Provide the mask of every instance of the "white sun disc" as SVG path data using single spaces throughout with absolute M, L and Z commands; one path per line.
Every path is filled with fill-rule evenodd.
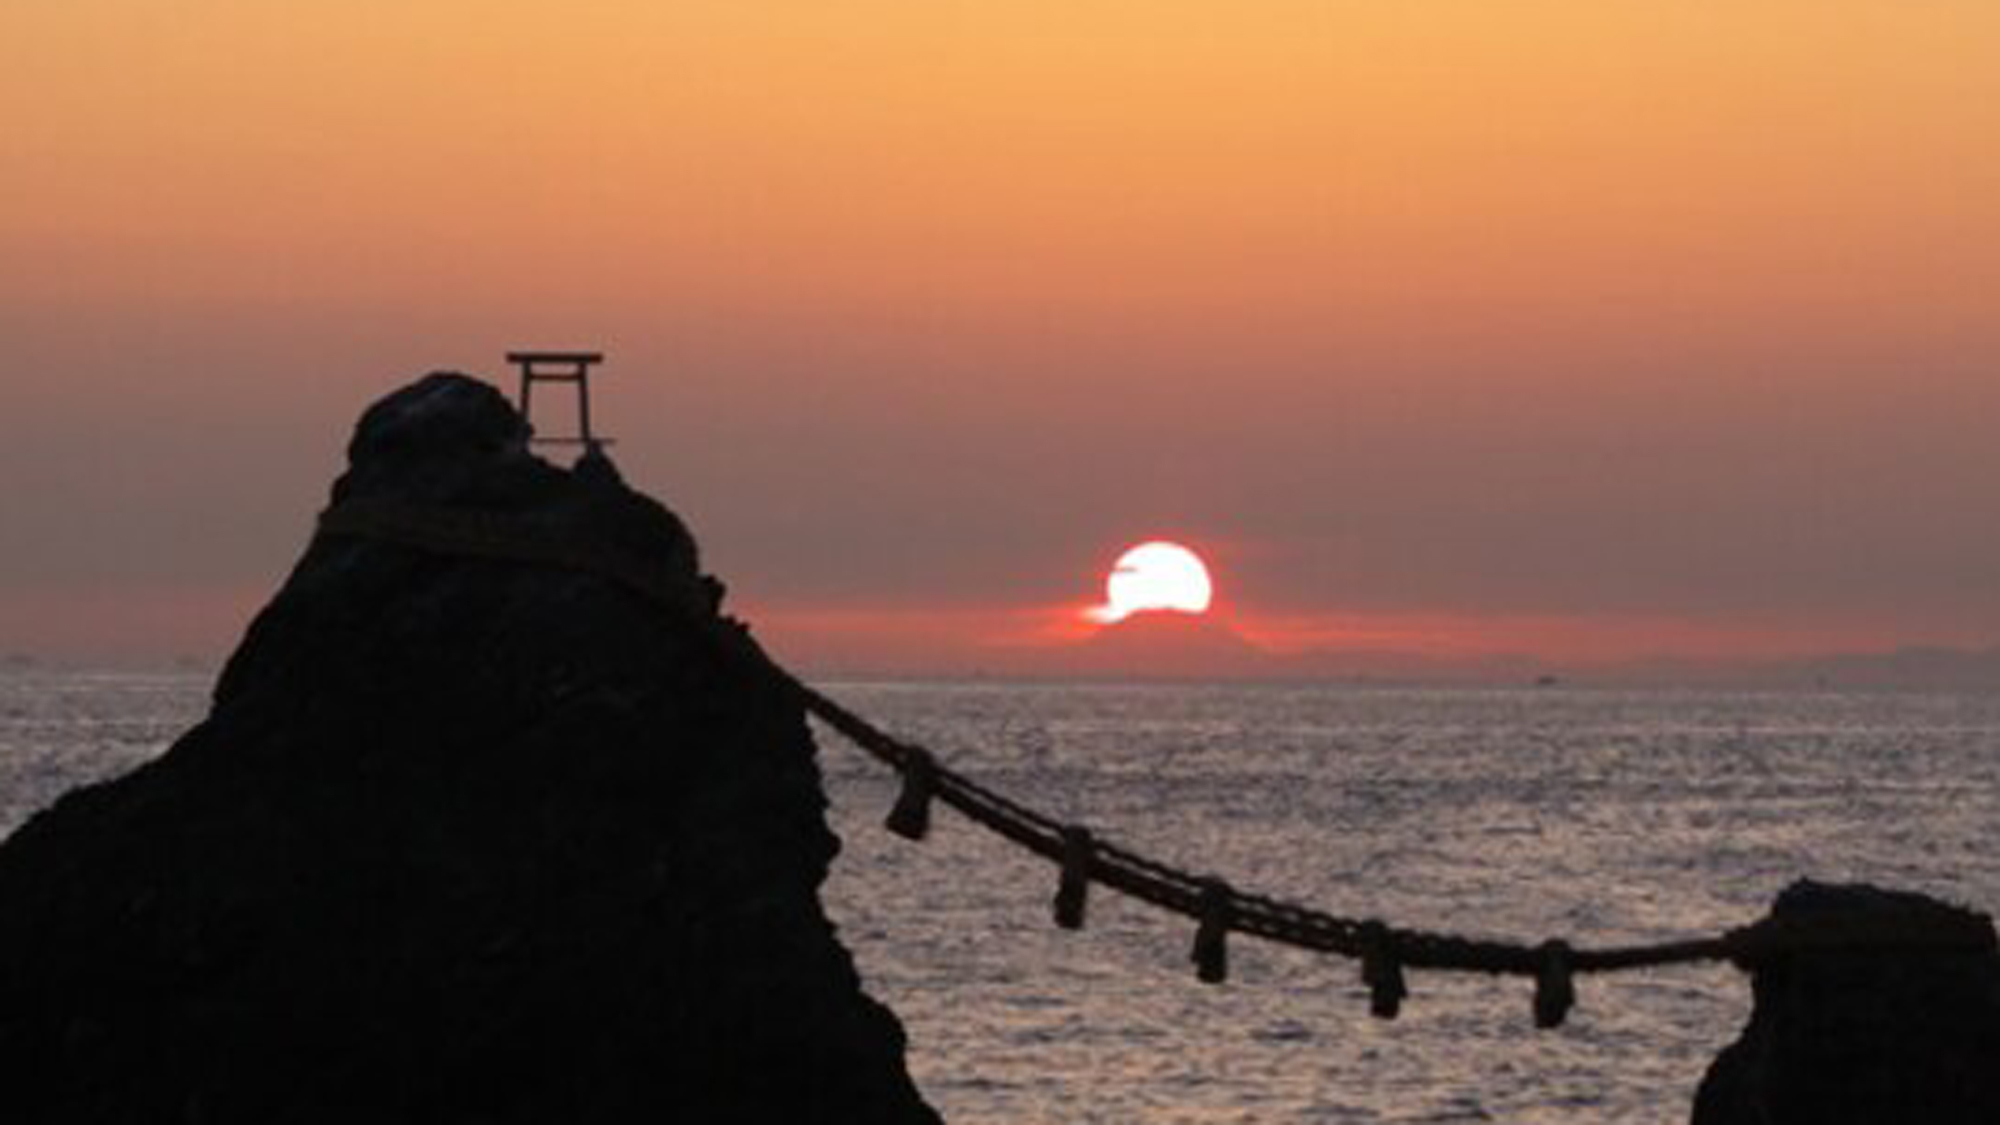
M 1120 556 L 1106 580 L 1106 604 L 1092 609 L 1089 616 L 1104 623 L 1116 622 L 1140 611 L 1165 610 L 1199 615 L 1209 609 L 1214 591 L 1207 567 L 1193 551 L 1177 543 L 1157 540 L 1135 545 Z

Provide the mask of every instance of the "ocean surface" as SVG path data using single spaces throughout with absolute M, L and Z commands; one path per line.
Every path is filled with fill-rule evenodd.
M 882 725 L 928 743 L 947 761 L 1023 801 L 1177 865 L 1341 913 L 1487 936 L 1619 943 L 1696 936 L 1752 920 L 1791 879 L 1862 880 L 1921 890 L 1988 910 L 2000 905 L 2000 861 L 1990 835 L 2000 816 L 2000 695 L 1323 687 L 843 684 L 829 690 Z M 1534 1031 L 1527 982 L 1415 972 L 1401 1020 L 1372 1020 L 1351 963 L 1234 938 L 1229 984 L 1198 985 L 1188 959 L 1191 925 L 1096 889 L 1086 932 L 1064 933 L 1048 924 L 1054 870 L 941 809 L 927 842 L 907 844 L 878 828 L 894 786 L 868 759 L 822 731 L 822 762 L 844 851 L 823 895 L 872 992 L 899 1012 L 910 1035 L 910 1064 L 927 1097 L 953 1122 L 1684 1122 L 1702 1070 L 1748 1016 L 1748 982 L 1727 966 L 1681 968 L 1580 978 L 1578 1007 L 1562 1030 Z M 72 786 L 120 772 L 159 752 L 205 712 L 206 676 L 13 671 L 0 673 L 0 833 Z

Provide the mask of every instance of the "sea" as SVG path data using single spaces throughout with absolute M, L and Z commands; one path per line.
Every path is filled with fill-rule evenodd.
M 1913 889 L 1988 911 L 2000 905 L 2000 694 L 1275 685 L 1163 685 L 859 682 L 823 686 L 876 723 L 933 747 L 944 761 L 1018 800 L 1166 862 L 1331 912 L 1480 936 L 1599 945 L 1697 937 L 1755 920 L 1784 886 L 1802 877 Z M 1748 979 L 1724 964 L 1580 977 L 1576 1010 L 1559 1030 L 1535 1031 L 1527 981 L 1416 972 L 1400 1019 L 1372 1019 L 1353 963 L 1236 936 L 1226 984 L 1198 984 L 1190 960 L 1191 924 L 1096 888 L 1082 933 L 1050 925 L 1054 869 L 940 808 L 928 840 L 911 844 L 880 829 L 896 786 L 868 757 L 820 731 L 832 821 L 844 844 L 822 896 L 871 993 L 897 1011 L 909 1035 L 908 1063 L 927 1099 L 952 1122 L 1403 1122 L 1646 1123 L 1686 1121 L 1700 1075 L 1748 1018 Z M 101 673 L 15 668 L 0 673 L 0 834 L 71 787 L 123 772 L 159 753 L 206 712 L 207 674 Z

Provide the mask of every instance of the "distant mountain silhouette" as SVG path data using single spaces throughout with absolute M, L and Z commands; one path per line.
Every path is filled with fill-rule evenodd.
M 1112 624 L 1060 655 L 1065 672 L 1071 674 L 1149 678 L 1243 678 L 1275 674 L 1277 661 L 1270 653 L 1245 638 L 1225 622 L 1214 617 L 1167 610 L 1140 611 Z
M 2000 691 L 2000 647 L 1983 649 L 1936 646 L 1910 646 L 1887 651 L 1842 653 L 1773 660 L 1679 659 L 1638 660 L 1598 670 L 1595 677 L 1605 682 L 1641 684 L 1733 685 L 1760 688 L 1894 689 L 1957 691 Z
M 1836 687 L 1901 687 L 1988 690 L 2000 689 L 2000 648 L 1977 650 L 1927 646 L 1906 647 L 1885 653 L 1843 655 L 1799 662 L 1796 674 Z
M 1484 655 L 1456 658 L 1385 649 L 1320 649 L 1286 653 L 1269 650 L 1240 633 L 1226 618 L 1161 610 L 1141 612 L 1104 627 L 1091 637 L 1062 649 L 1037 649 L 1035 666 L 1045 674 L 1098 678 L 1192 680 L 1327 680 L 1392 682 L 1530 682 L 1546 666 L 1530 658 L 1516 655 Z

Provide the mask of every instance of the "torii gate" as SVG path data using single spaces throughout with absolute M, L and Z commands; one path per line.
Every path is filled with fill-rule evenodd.
M 576 386 L 578 397 L 578 431 L 576 435 L 534 436 L 531 441 L 547 444 L 584 445 L 587 449 L 612 444 L 612 439 L 592 435 L 590 423 L 588 380 L 591 367 L 602 362 L 604 357 L 602 352 L 515 351 L 506 353 L 506 360 L 520 369 L 519 410 L 524 420 L 530 419 L 531 391 L 536 382 L 572 383 Z

